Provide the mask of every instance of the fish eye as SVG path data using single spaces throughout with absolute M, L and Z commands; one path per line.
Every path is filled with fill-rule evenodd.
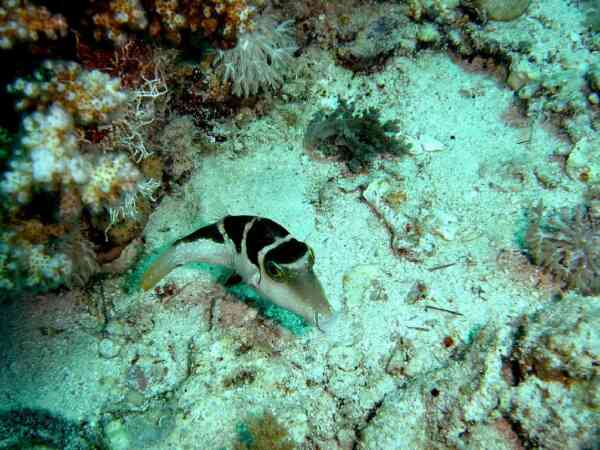
M 284 270 L 276 263 L 272 261 L 268 261 L 266 265 L 266 271 L 269 276 L 276 280 L 281 280 L 284 278 L 285 274 Z

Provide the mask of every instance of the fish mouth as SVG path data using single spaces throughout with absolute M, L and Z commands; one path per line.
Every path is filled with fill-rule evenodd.
M 290 283 L 290 287 L 297 295 L 313 311 L 315 324 L 320 321 L 324 321 L 328 318 L 333 315 L 333 310 L 328 301 L 320 281 L 312 271 L 310 272 L 306 272 L 294 278 L 294 280 Z
M 318 312 L 315 312 L 314 317 L 315 325 L 321 332 L 326 333 L 330 330 L 336 326 L 334 325 L 339 317 L 339 313 L 332 313 L 328 315 L 322 315 L 320 316 Z

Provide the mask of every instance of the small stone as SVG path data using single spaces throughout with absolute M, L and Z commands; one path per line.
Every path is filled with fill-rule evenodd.
M 447 242 L 455 240 L 462 232 L 459 219 L 457 217 L 450 213 L 440 210 L 435 215 L 433 222 L 433 232 Z
M 122 420 L 118 419 L 110 422 L 105 426 L 104 431 L 104 438 L 108 445 L 110 449 L 115 450 L 126 450 L 130 449 L 130 439 Z
M 125 331 L 125 327 L 124 327 L 122 322 L 116 321 L 110 321 L 106 327 L 106 332 L 111 335 L 122 336 L 126 334 Z
M 426 153 L 437 152 L 443 151 L 445 148 L 443 144 L 435 139 L 429 136 L 423 136 L 419 142 L 421 150 Z
M 517 91 L 532 81 L 538 81 L 540 77 L 539 69 L 525 59 L 515 59 L 510 66 L 510 72 L 507 81 L 508 86 Z
M 108 359 L 111 359 L 117 356 L 120 352 L 120 345 L 116 343 L 112 340 L 107 338 L 103 338 L 98 344 L 98 351 L 101 357 Z
M 135 323 L 135 328 L 138 332 L 142 334 L 146 334 L 150 332 L 154 329 L 154 322 L 151 317 L 141 316 L 143 317 L 138 317 Z
M 597 149 L 600 144 L 598 141 L 584 138 L 578 141 L 573 147 L 568 157 L 565 169 L 567 173 L 571 178 L 584 182 L 592 184 L 596 183 L 600 181 L 600 166 L 597 161 Z
M 370 70 L 379 64 L 394 52 L 412 53 L 415 49 L 417 27 L 405 17 L 392 14 L 385 14 L 368 23 L 366 27 L 358 32 L 354 41 L 339 46 L 336 53 L 339 60 L 354 71 Z
M 600 91 L 600 65 L 593 65 L 590 69 L 590 70 L 587 77 L 589 81 L 590 88 L 595 91 Z
M 489 19 L 500 21 L 510 21 L 515 19 L 522 15 L 527 9 L 529 5 L 529 0 L 475 0 L 475 5 L 486 14 Z
M 353 268 L 343 276 L 343 288 L 347 306 L 352 310 L 362 305 L 369 291 L 375 288 L 374 283 L 380 278 L 382 273 L 381 268 L 375 265 L 368 265 L 358 265 Z
M 358 368 L 362 360 L 362 356 L 358 350 L 354 347 L 348 346 L 341 346 L 339 347 L 334 347 L 329 353 L 329 363 L 334 365 L 346 372 L 354 371 Z

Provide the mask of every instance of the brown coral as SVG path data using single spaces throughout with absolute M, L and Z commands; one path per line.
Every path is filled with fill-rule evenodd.
M 285 427 L 283 427 L 272 413 L 268 412 L 262 416 L 251 418 L 247 424 L 247 427 L 242 434 L 240 441 L 236 442 L 234 449 L 237 450 L 293 450 L 296 448 L 291 440 Z
M 164 38 L 178 45 L 182 43 L 184 33 L 189 32 L 194 33 L 199 32 L 206 36 L 211 36 L 215 35 L 227 41 L 233 41 L 239 29 L 244 29 L 250 26 L 249 20 L 253 10 L 248 5 L 246 0 L 154 0 L 146 2 L 148 8 L 144 9 L 139 0 L 112 0 L 106 9 L 98 11 L 93 17 L 94 22 L 97 27 L 95 34 L 96 39 L 106 38 L 120 46 L 128 42 L 128 31 L 141 31 L 147 28 L 150 35 L 155 38 Z
M 2 2 L 0 6 L 0 48 L 8 49 L 13 47 L 18 42 L 34 42 L 39 39 L 40 33 L 49 39 L 57 39 L 62 36 L 65 36 L 68 28 L 67 23 L 64 17 L 60 15 L 52 15 L 46 7 L 33 5 L 25 0 L 10 0 Z
M 600 229 L 598 221 L 591 213 L 590 208 L 586 205 L 579 205 L 572 211 L 566 208 L 557 212 L 553 212 L 545 216 L 541 202 L 533 211 L 532 219 L 525 240 L 527 249 L 534 263 L 553 275 L 562 285 L 563 289 L 573 289 L 584 295 L 596 295 L 600 293 Z
M 108 6 L 108 10 L 94 15 L 93 18 L 94 23 L 99 27 L 94 34 L 96 39 L 99 40 L 104 36 L 119 46 L 125 44 L 128 38 L 126 31 L 123 29 L 140 30 L 145 29 L 148 23 L 145 12 L 139 0 L 112 0 Z
M 9 92 L 22 98 L 16 104 L 18 110 L 38 109 L 44 110 L 53 104 L 59 105 L 80 124 L 106 123 L 114 114 L 128 99 L 127 94 L 121 90 L 121 81 L 98 70 L 87 71 L 80 65 L 73 62 L 69 63 L 51 60 L 46 60 L 34 74 L 34 80 L 18 79 L 7 88 Z
M 18 232 L 17 237 L 33 244 L 40 244 L 45 243 L 50 239 L 62 236 L 65 232 L 65 226 L 58 224 L 44 224 L 40 221 L 36 219 L 30 219 L 24 221 L 15 227 Z
M 150 34 L 155 37 L 162 33 L 172 42 L 179 44 L 182 39 L 182 31 L 187 30 L 193 32 L 201 32 L 205 36 L 211 36 L 218 33 L 226 40 L 234 40 L 239 29 L 249 27 L 249 21 L 252 11 L 245 0 L 184 0 L 180 1 L 170 0 L 154 0 L 154 10 L 155 16 L 150 27 Z

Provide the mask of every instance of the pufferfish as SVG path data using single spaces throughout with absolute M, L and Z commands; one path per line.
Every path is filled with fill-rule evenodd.
M 188 263 L 197 262 L 222 265 L 231 268 L 240 280 L 251 286 L 259 293 L 277 305 L 298 314 L 308 322 L 318 327 L 333 318 L 334 312 L 327 299 L 321 284 L 313 269 L 315 262 L 315 254 L 307 244 L 296 239 L 281 225 L 267 218 L 247 215 L 228 215 L 218 222 L 202 227 L 179 239 L 154 262 L 144 274 L 141 285 L 144 290 L 150 289 L 175 268 Z

